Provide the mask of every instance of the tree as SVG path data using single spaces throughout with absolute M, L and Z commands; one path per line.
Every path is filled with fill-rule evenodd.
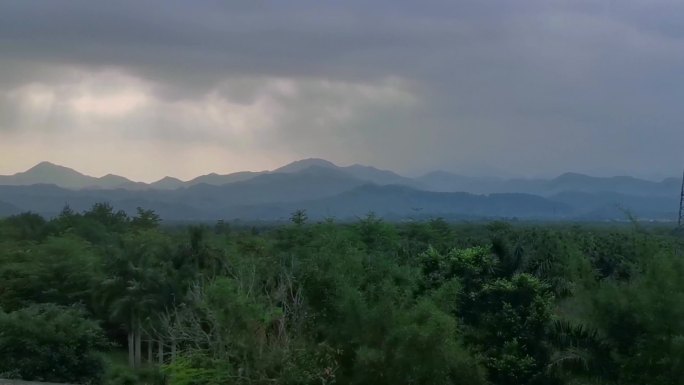
M 148 210 L 138 207 L 136 216 L 131 219 L 131 224 L 134 228 L 147 230 L 157 228 L 161 222 L 160 216 L 153 211 L 155 210 Z
M 125 236 L 121 249 L 108 256 L 105 262 L 105 270 L 108 274 L 107 278 L 103 281 L 100 296 L 107 305 L 111 318 L 121 323 L 124 327 L 128 335 L 129 364 L 136 367 L 140 365 L 141 359 L 141 343 L 144 323 L 164 306 L 165 298 L 163 288 L 165 284 L 159 257 L 165 253 L 167 245 L 166 238 L 152 231 L 146 231 Z
M 308 217 L 306 213 L 306 210 L 300 209 L 299 209 L 292 213 L 290 220 L 292 223 L 298 226 L 305 224 L 308 219 Z
M 370 212 L 356 224 L 356 230 L 361 241 L 370 252 L 377 251 L 385 251 L 394 250 L 397 246 L 397 240 L 398 236 L 395 227 L 385 222 L 373 212 Z
M 550 287 L 530 274 L 518 274 L 508 277 L 500 277 L 501 272 L 513 271 L 508 267 L 502 269 L 502 261 L 483 246 L 465 249 L 455 249 L 444 255 L 431 248 L 421 256 L 420 263 L 426 290 L 436 290 L 455 279 L 460 283 L 461 291 L 453 300 L 458 302 L 452 314 L 463 320 L 466 343 L 479 351 L 484 356 L 484 364 L 488 371 L 489 382 L 499 385 L 552 384 L 559 380 L 554 376 L 548 376 L 546 370 L 553 352 L 551 328 L 553 319 L 552 315 L 554 300 Z
M 105 203 L 97 203 L 88 211 L 84 212 L 83 218 L 95 221 L 105 226 L 109 231 L 120 232 L 124 231 L 129 220 L 127 215 L 123 210 L 114 211 L 114 209 L 109 203 L 103 202 Z
M 508 279 L 498 279 L 484 284 L 481 290 L 475 293 L 469 313 L 471 317 L 468 339 L 478 345 L 485 357 L 485 365 L 488 369 L 490 381 L 495 384 L 508 385 L 537 384 L 552 384 L 560 381 L 554 376 L 547 375 L 547 370 L 553 350 L 550 326 L 552 322 L 553 296 L 549 288 L 536 278 L 526 274 L 521 274 Z

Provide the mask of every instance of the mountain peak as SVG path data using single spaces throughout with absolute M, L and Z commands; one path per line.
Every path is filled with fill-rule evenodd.
M 55 164 L 50 162 L 45 161 L 37 164 L 26 171 L 17 173 L 13 175 L 3 176 L 0 179 L 0 184 L 7 185 L 22 185 L 45 184 L 53 184 L 61 187 L 72 188 L 82 188 L 91 185 L 95 178 L 82 174 L 70 168 Z
M 159 189 L 165 189 L 170 190 L 179 188 L 184 186 L 185 182 L 177 178 L 169 176 L 166 176 L 161 179 L 150 184 L 151 187 Z
M 129 180 L 126 178 L 115 174 L 109 173 L 100 178 L 100 179 L 104 180 L 106 179 L 115 180 Z
M 111 188 L 117 188 L 132 187 L 139 184 L 124 177 L 110 173 L 100 178 L 96 178 L 96 181 L 93 186 L 86 186 L 88 187 Z
M 181 182 L 183 181 L 179 179 L 174 177 L 168 176 L 166 176 L 153 183 L 166 182 Z
M 59 165 L 52 163 L 48 161 L 41 161 L 32 168 L 47 167 L 52 167 L 59 166 Z
M 324 159 L 316 158 L 308 158 L 306 159 L 299 160 L 288 164 L 273 171 L 273 172 L 284 173 L 291 173 L 298 172 L 304 170 L 313 166 L 336 169 L 339 167 L 333 163 Z
M 70 168 L 52 163 L 47 161 L 43 161 L 25 171 L 26 173 L 30 172 L 43 171 L 53 171 L 58 170 L 76 172 L 76 171 Z
M 39 163 L 27 170 L 27 171 L 15 174 L 15 176 L 19 176 L 28 177 L 32 176 L 37 177 L 52 177 L 56 178 L 63 177 L 85 177 L 85 175 L 80 173 L 76 170 L 49 162 L 44 161 Z

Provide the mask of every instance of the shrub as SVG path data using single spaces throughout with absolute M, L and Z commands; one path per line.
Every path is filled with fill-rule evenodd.
M 0 377 L 8 377 L 36 381 L 77 383 L 82 384 L 99 383 L 104 372 L 104 363 L 98 351 L 105 348 L 107 344 L 101 329 L 95 321 L 89 320 L 81 309 L 73 307 L 63 307 L 52 304 L 42 304 L 27 307 L 8 313 L 0 311 Z

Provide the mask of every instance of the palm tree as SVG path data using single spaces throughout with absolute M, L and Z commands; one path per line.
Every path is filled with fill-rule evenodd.
M 163 302 L 162 293 L 163 282 L 162 275 L 156 265 L 156 257 L 153 251 L 149 249 L 150 244 L 136 235 L 133 242 L 124 242 L 123 251 L 110 256 L 106 263 L 106 268 L 109 275 L 102 284 L 101 298 L 107 306 L 111 319 L 122 323 L 128 335 L 129 366 L 138 367 L 141 363 L 141 343 L 143 331 L 143 323 L 150 319 Z

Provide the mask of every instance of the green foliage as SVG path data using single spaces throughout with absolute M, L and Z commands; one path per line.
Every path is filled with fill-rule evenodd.
M 508 279 L 500 279 L 485 284 L 479 292 L 475 293 L 470 314 L 473 318 L 470 325 L 471 337 L 487 358 L 486 365 L 489 370 L 490 380 L 496 384 L 554 384 L 554 379 L 547 376 L 545 372 L 551 356 L 550 335 L 549 325 L 552 319 L 553 298 L 548 287 L 534 277 L 527 274 L 521 274 Z
M 137 211 L 137 216 L 131 220 L 131 224 L 134 228 L 143 229 L 153 229 L 158 227 L 161 222 L 160 217 L 152 210 L 146 210 L 138 206 Z
M 152 311 L 155 307 L 159 306 L 161 289 L 164 283 L 161 271 L 157 268 L 159 263 L 157 258 L 165 251 L 165 241 L 155 233 L 145 232 L 138 232 L 126 236 L 123 240 L 123 249 L 115 251 L 104 260 L 105 277 L 97 291 L 98 297 L 101 303 L 107 305 L 111 319 L 126 325 L 127 328 L 132 328 Z
M 0 226 L 0 234 L 1 238 L 19 240 L 34 241 L 38 241 L 44 238 L 47 233 L 47 222 L 40 215 L 29 212 L 9 217 L 4 222 L 4 226 Z
M 102 359 L 97 352 L 107 347 L 107 343 L 101 330 L 97 323 L 86 318 L 82 309 L 62 307 L 45 303 L 44 305 L 33 305 L 10 313 L 0 312 L 0 377 L 51 382 L 80 383 L 81 384 L 98 383 L 104 372 L 104 365 Z
M 137 385 L 141 384 L 152 385 L 168 385 L 166 374 L 158 368 L 154 367 L 139 369 L 134 369 L 123 366 L 112 366 L 105 374 L 102 383 L 108 385 Z
M 116 366 L 106 372 L 103 382 L 109 385 L 136 385 L 140 383 L 140 379 L 137 373 L 133 370 L 126 367 Z
M 106 346 L 127 347 L 131 369 L 112 366 L 106 373 L 104 383 L 123 384 L 404 384 L 572 385 L 579 384 L 675 384 L 684 376 L 684 306 L 682 239 L 666 229 L 642 227 L 509 224 L 452 224 L 440 219 L 393 224 L 371 214 L 350 225 L 329 220 L 310 224 L 303 209 L 293 213 L 292 223 L 276 226 L 228 224 L 175 226 L 163 225 L 155 212 L 140 208 L 132 218 L 106 204 L 99 204 L 80 214 L 67 207 L 51 221 L 29 213 L 0 220 L 0 350 L 3 375 L 39 379 L 96 382 L 103 376 L 102 363 L 93 352 Z M 103 324 L 108 343 L 97 324 Z
M 459 338 L 455 320 L 446 313 L 440 310 L 430 300 L 422 300 L 399 314 L 395 314 L 392 320 L 383 322 L 386 329 L 384 336 L 374 335 L 356 350 L 356 362 L 353 369 L 354 383 L 395 384 L 399 383 L 422 384 L 485 384 L 484 373 L 477 361 L 463 346 Z
M 642 262 L 642 274 L 627 282 L 613 281 L 604 281 L 589 299 L 592 320 L 612 347 L 612 356 L 617 367 L 616 376 L 620 384 L 672 384 L 674 379 L 684 377 L 684 296 L 684 262 L 681 257 L 665 251 L 646 258 Z
M 301 210 L 296 210 L 291 216 L 290 221 L 294 224 L 298 226 L 305 224 L 308 219 L 308 217 L 306 213 L 306 210 L 303 210 L 299 209 Z
M 362 243 L 369 252 L 394 250 L 398 241 L 398 235 L 396 232 L 396 228 L 390 224 L 383 222 L 383 220 L 371 212 L 364 218 L 360 220 L 356 226 L 356 231 Z
M 89 244 L 75 237 L 51 237 L 40 243 L 7 244 L 0 249 L 0 302 L 0 306 L 6 310 L 13 310 L 32 303 L 54 303 L 64 305 L 90 303 L 94 286 L 101 278 L 101 272 L 98 260 Z

